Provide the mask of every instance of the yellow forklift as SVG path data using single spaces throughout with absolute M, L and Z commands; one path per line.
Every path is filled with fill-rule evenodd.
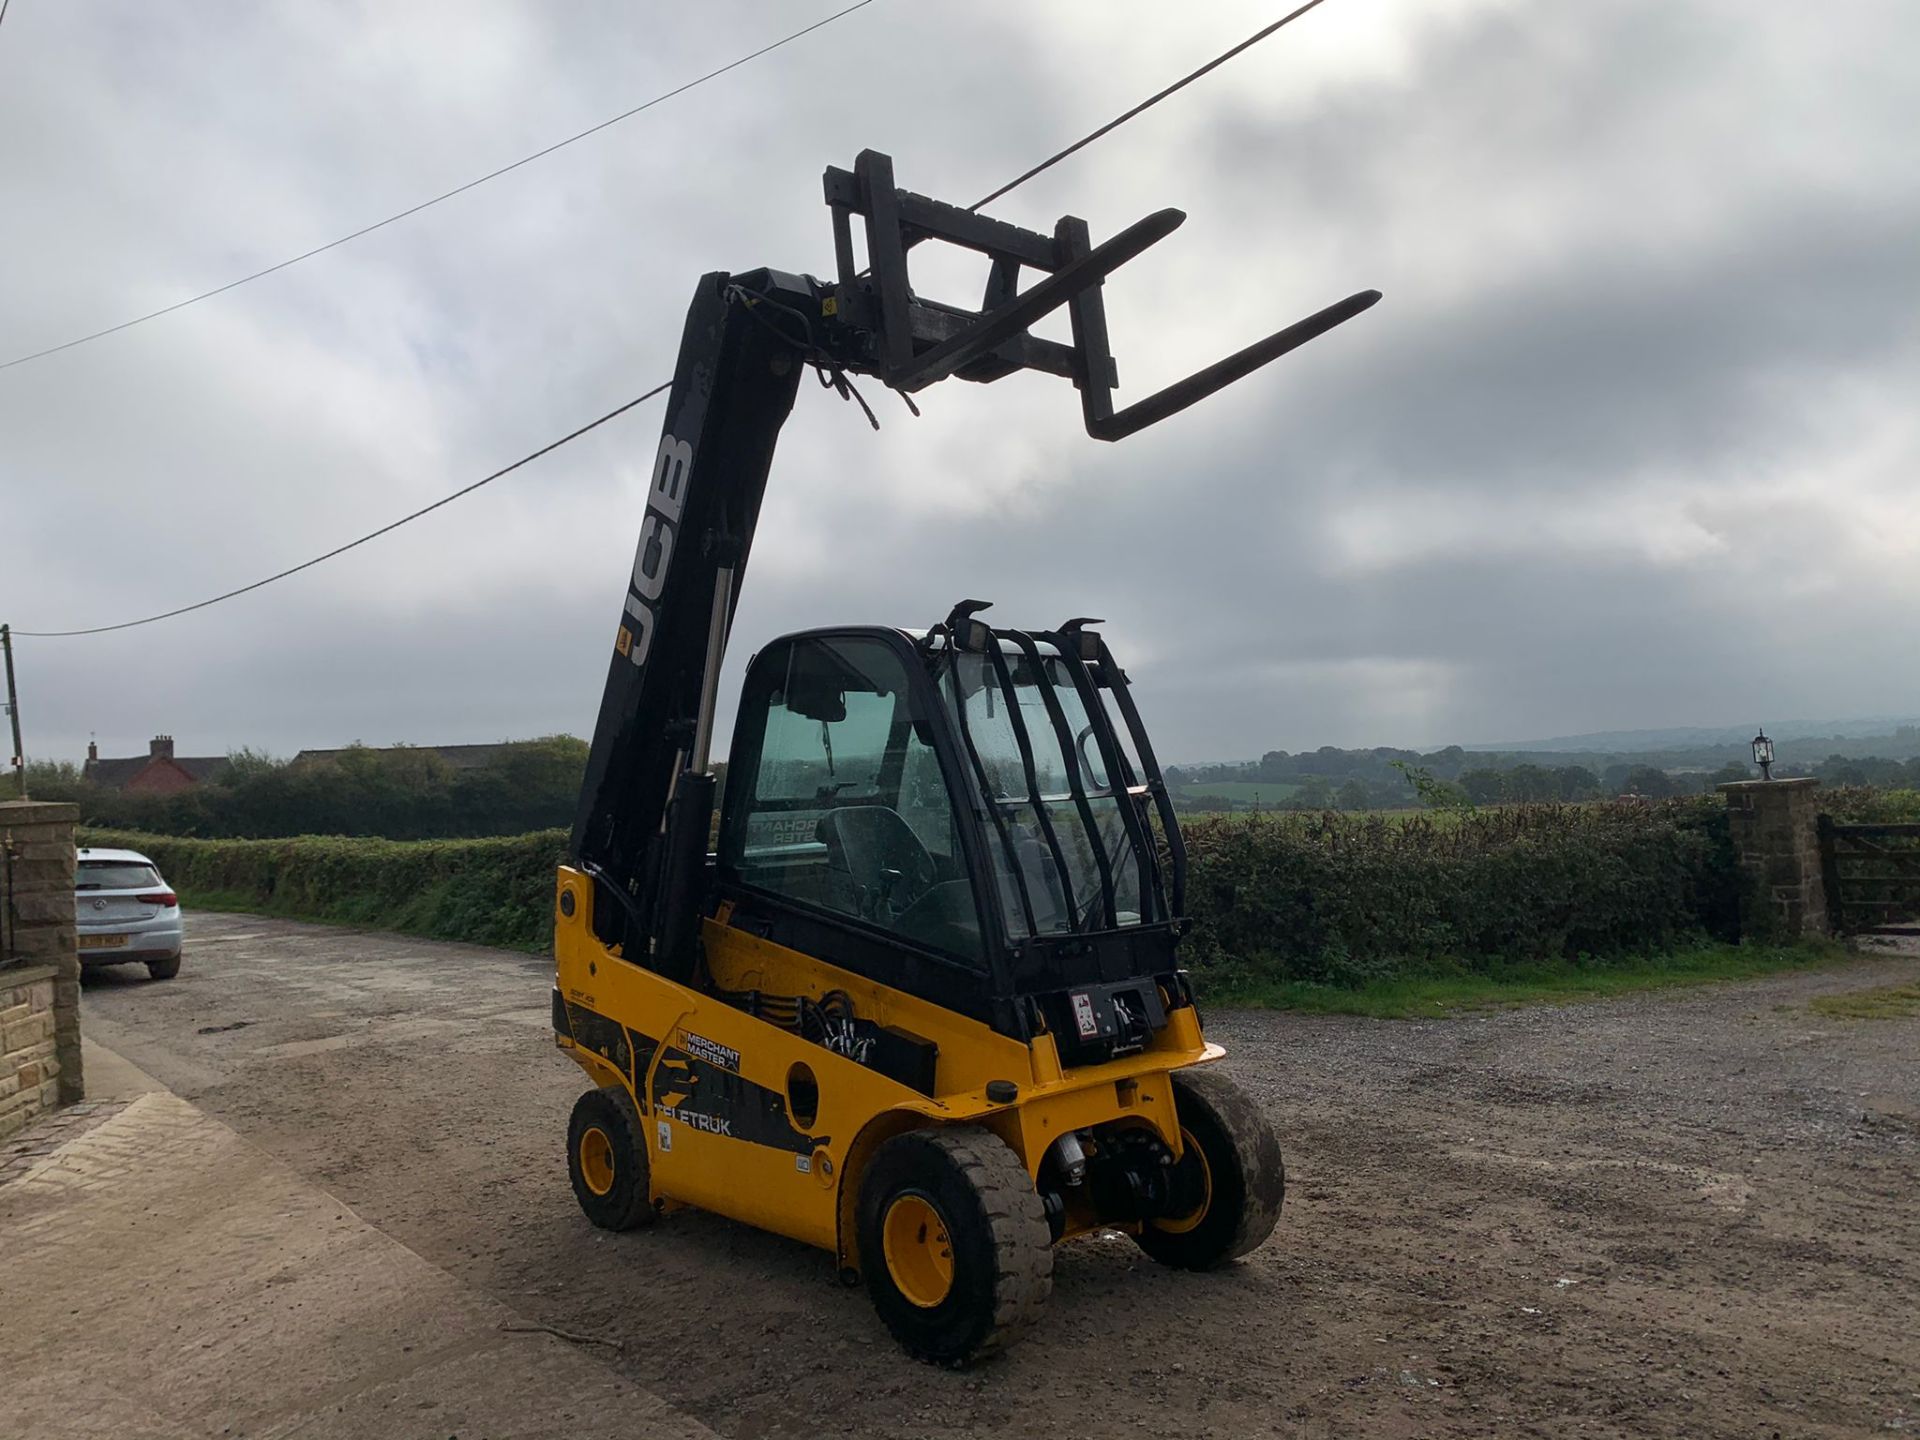
M 1369 307 L 1379 295 L 1364 291 L 1120 411 L 1100 289 L 1106 276 L 1185 219 L 1165 209 L 1098 246 L 1071 216 L 1044 235 L 895 188 L 890 159 L 871 151 L 824 175 L 838 267 L 834 282 L 769 270 L 704 276 L 689 312 L 570 847 L 557 878 L 553 1025 L 559 1045 L 593 1081 L 573 1109 L 566 1146 L 573 1189 L 593 1224 L 620 1231 L 692 1205 L 829 1250 L 906 1349 L 928 1360 L 959 1365 L 1007 1344 L 1037 1319 L 1050 1290 L 1054 1244 L 1104 1227 L 1125 1231 L 1158 1262 L 1203 1271 L 1253 1250 L 1275 1227 L 1285 1186 L 1280 1149 L 1261 1112 L 1216 1070 L 1180 960 L 1186 859 L 1179 826 L 1125 675 L 1091 619 L 1035 630 L 996 628 L 967 600 L 925 630 L 860 625 L 784 636 L 760 649 L 744 676 L 718 824 L 711 752 L 720 666 L 777 436 L 807 367 L 844 398 L 868 375 L 905 397 L 948 376 L 985 383 L 1024 368 L 1065 376 L 1079 389 L 1088 434 L 1113 441 L 1174 413 Z M 977 312 L 917 297 L 908 282 L 908 249 L 937 240 L 985 255 L 989 281 Z M 1072 343 L 1032 336 L 1033 322 L 1064 305 Z

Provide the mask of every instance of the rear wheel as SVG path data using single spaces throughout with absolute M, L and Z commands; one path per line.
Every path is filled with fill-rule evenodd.
M 1184 1193 L 1200 1195 L 1199 1205 L 1184 1215 L 1146 1222 L 1136 1239 L 1142 1250 L 1162 1264 L 1192 1270 L 1208 1270 L 1251 1252 L 1269 1237 L 1280 1215 L 1284 1194 L 1284 1168 L 1280 1147 L 1262 1112 L 1228 1077 L 1210 1067 L 1176 1072 L 1172 1077 L 1184 1151 L 1179 1165 Z
M 650 1178 L 640 1116 L 630 1095 L 621 1087 L 611 1086 L 584 1093 L 573 1108 L 568 1137 L 569 1174 L 578 1203 L 594 1225 L 611 1230 L 626 1230 L 650 1222 L 655 1216 L 650 1197 Z
M 1053 1253 L 1044 1209 L 1030 1177 L 1014 1152 L 991 1132 L 974 1126 L 911 1132 L 889 1139 L 875 1154 L 861 1183 L 857 1220 L 861 1265 L 874 1308 L 899 1343 L 918 1358 L 951 1365 L 964 1364 L 1009 1344 L 1037 1319 L 1051 1290 Z
M 151 980 L 164 980 L 174 978 L 179 972 L 181 965 L 181 957 L 177 955 L 166 959 L 145 962 Z

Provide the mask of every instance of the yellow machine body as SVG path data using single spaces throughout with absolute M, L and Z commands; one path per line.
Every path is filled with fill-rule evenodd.
M 1101 1064 L 1065 1069 L 1050 1034 L 1023 1044 L 967 1017 L 728 925 L 729 906 L 702 924 L 706 970 L 718 989 L 819 997 L 844 991 L 862 1016 L 933 1042 L 938 1047 L 933 1094 L 927 1095 L 723 1000 L 676 983 L 613 954 L 596 937 L 592 922 L 594 887 L 585 874 L 563 866 L 558 872 L 555 941 L 559 1045 L 601 1086 L 621 1086 L 631 1094 L 643 1122 L 651 1197 L 656 1204 L 696 1206 L 831 1251 L 844 1267 L 859 1269 L 853 1212 L 866 1162 L 881 1143 L 905 1130 L 964 1123 L 989 1127 L 1036 1177 L 1049 1147 L 1063 1133 L 1118 1122 L 1151 1130 L 1178 1158 L 1183 1147 L 1170 1072 L 1219 1058 L 1223 1050 L 1204 1041 L 1193 1007 L 1174 1008 L 1146 1050 Z M 1070 1207 L 1062 1239 L 1108 1222 Z M 1014 1099 L 989 1099 L 992 1082 L 1013 1082 Z

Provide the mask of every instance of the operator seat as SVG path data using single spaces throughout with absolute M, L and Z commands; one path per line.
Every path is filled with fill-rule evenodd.
M 830 885 L 845 890 L 845 910 L 890 926 L 899 915 L 933 887 L 938 872 L 929 851 L 899 813 L 883 805 L 851 805 L 827 811 L 816 827 L 817 838 L 826 846 Z
M 1056 933 L 1072 928 L 1068 905 L 1054 858 L 1035 826 L 1024 821 L 1015 821 L 1008 827 L 1012 850 L 1025 882 L 1027 898 L 1033 909 L 1036 932 L 1042 935 Z M 1002 901 L 1007 916 L 1024 919 L 1017 883 L 1012 875 L 1000 870 Z

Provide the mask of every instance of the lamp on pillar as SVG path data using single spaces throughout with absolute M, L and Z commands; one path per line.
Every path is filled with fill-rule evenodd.
M 1759 768 L 1763 780 L 1771 780 L 1771 766 L 1774 756 L 1773 744 L 1762 728 L 1750 744 L 1754 761 Z

